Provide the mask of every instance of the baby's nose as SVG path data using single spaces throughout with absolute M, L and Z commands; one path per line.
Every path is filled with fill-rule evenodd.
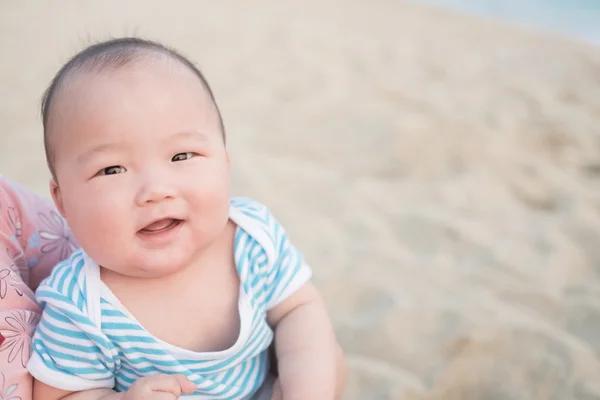
M 154 179 L 148 179 L 140 188 L 137 195 L 136 202 L 140 207 L 147 204 L 160 202 L 167 199 L 174 198 L 176 193 L 173 185 L 168 182 L 168 180 Z

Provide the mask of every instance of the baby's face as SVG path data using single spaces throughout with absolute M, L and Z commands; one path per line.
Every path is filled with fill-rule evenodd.
M 228 219 L 229 199 L 229 158 L 223 140 L 216 109 L 200 80 L 190 71 L 174 62 L 167 61 L 125 70 L 77 76 L 56 99 L 50 129 L 57 184 L 51 183 L 53 196 L 82 248 L 97 262 L 104 267 L 124 275 L 154 277 L 167 275 L 190 263 L 223 232 Z

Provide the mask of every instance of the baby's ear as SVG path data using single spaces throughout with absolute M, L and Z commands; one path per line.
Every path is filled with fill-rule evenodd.
M 61 215 L 65 218 L 66 218 L 66 216 L 64 210 L 63 202 L 60 188 L 55 179 L 56 178 L 51 178 L 49 184 L 50 188 L 50 192 L 55 205 Z

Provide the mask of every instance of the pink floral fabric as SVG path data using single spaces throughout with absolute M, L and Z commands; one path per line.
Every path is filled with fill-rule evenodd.
M 49 199 L 38 195 L 0 176 L 0 334 L 5 338 L 0 347 L 0 400 L 30 400 L 32 396 L 32 379 L 25 368 L 30 355 L 31 336 L 42 312 L 35 301 L 34 292 L 38 285 L 50 272 L 56 263 L 68 257 L 78 247 L 68 227 Z

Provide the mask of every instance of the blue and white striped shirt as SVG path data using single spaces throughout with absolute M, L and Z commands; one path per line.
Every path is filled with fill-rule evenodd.
M 173 346 L 154 337 L 142 327 L 101 280 L 99 267 L 80 249 L 68 259 L 58 264 L 47 279 L 42 282 L 36 293 L 37 299 L 44 309 L 42 317 L 33 338 L 32 355 L 27 368 L 35 378 L 49 385 L 63 390 L 78 391 L 96 388 L 113 388 L 118 391 L 126 391 L 133 382 L 141 377 L 157 373 L 184 374 L 197 385 L 197 392 L 184 398 L 195 399 L 247 399 L 259 389 L 267 374 L 269 366 L 267 350 L 273 339 L 273 332 L 266 322 L 266 312 L 286 298 L 310 279 L 311 270 L 299 252 L 290 242 L 284 230 L 265 206 L 247 198 L 235 198 L 231 200 L 230 217 L 237 225 L 234 248 L 236 265 L 240 279 L 239 311 L 241 324 L 239 337 L 231 348 L 217 352 L 199 353 Z

